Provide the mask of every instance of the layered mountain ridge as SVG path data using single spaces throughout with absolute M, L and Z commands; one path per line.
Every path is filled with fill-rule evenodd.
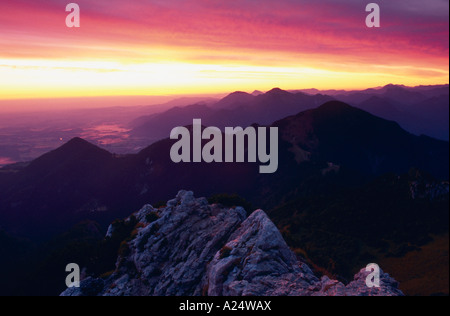
M 171 161 L 169 153 L 174 140 L 164 139 L 146 148 L 137 154 L 117 157 L 81 139 L 76 138 L 59 148 L 38 158 L 22 169 L 0 173 L 0 217 L 5 228 L 15 231 L 17 226 L 22 232 L 24 227 L 21 217 L 26 216 L 33 220 L 26 229 L 33 236 L 36 222 L 42 225 L 40 230 L 50 232 L 55 228 L 54 221 L 61 227 L 67 228 L 88 216 L 105 224 L 116 218 L 127 216 L 129 207 L 137 208 L 148 202 L 154 203 L 171 198 L 181 187 L 188 187 L 205 196 L 226 192 L 239 194 L 253 201 L 260 201 L 262 207 L 271 207 L 278 204 L 277 192 L 283 188 L 289 191 L 278 193 L 284 195 L 299 188 L 291 186 L 311 176 L 320 177 L 330 166 L 371 177 L 390 172 L 399 174 L 406 173 L 412 168 L 418 168 L 431 174 L 440 180 L 448 180 L 448 143 L 423 136 L 419 137 L 406 132 L 396 123 L 382 119 L 341 102 L 330 101 L 315 109 L 305 111 L 278 121 L 272 125 L 280 129 L 279 169 L 276 174 L 264 177 L 260 175 L 256 164 L 243 163 L 235 164 L 206 163 L 192 164 L 176 164 Z M 274 90 L 273 95 L 288 93 Z M 271 192 L 273 196 L 268 196 L 263 190 Z
M 80 262 L 96 272 L 106 273 L 114 264 L 121 239 L 104 246 L 100 235 L 89 233 L 93 226 L 97 232 L 103 232 L 114 219 L 128 217 L 131 210 L 136 210 L 146 203 L 156 205 L 171 198 L 182 188 L 188 188 L 200 195 L 210 198 L 221 194 L 234 203 L 226 206 L 252 204 L 256 208 L 264 209 L 280 230 L 284 239 L 297 254 L 304 254 L 309 266 L 316 266 L 348 285 L 360 268 L 369 262 L 377 262 L 384 266 L 387 259 L 390 263 L 389 269 L 405 287 L 405 293 L 439 294 L 448 292 L 445 285 L 424 290 L 415 279 L 431 279 L 435 273 L 445 276 L 448 270 L 440 253 L 448 253 L 448 244 L 439 244 L 430 270 L 423 265 L 420 274 L 403 276 L 396 267 L 397 259 L 417 250 L 417 255 L 428 260 L 430 256 L 419 250 L 424 246 L 432 248 L 435 236 L 439 238 L 448 231 L 448 143 L 424 136 L 416 136 L 405 131 L 397 123 L 383 119 L 341 102 L 333 101 L 282 119 L 271 125 L 279 128 L 279 170 L 273 175 L 259 175 L 258 164 L 249 163 L 227 164 L 216 163 L 176 164 L 171 161 L 169 153 L 174 140 L 163 139 L 147 147 L 137 154 L 115 155 L 77 138 L 29 163 L 0 169 L 0 237 L 4 240 L 19 237 L 29 238 L 38 243 L 44 243 L 55 238 L 58 242 L 44 249 L 38 244 L 37 249 L 2 263 L 2 280 L 10 280 L 5 288 L 19 287 L 18 292 L 30 293 L 29 280 L 18 282 L 17 277 L 24 278 L 21 267 L 32 261 L 45 269 L 33 272 L 34 283 L 39 286 L 47 278 L 51 278 L 45 293 L 56 294 L 62 291 L 60 280 L 65 276 L 55 277 L 55 263 Z M 255 94 L 265 98 L 271 96 L 278 100 L 291 97 L 287 92 L 276 89 L 267 94 Z M 241 196 L 247 202 L 236 202 L 235 195 Z M 0 248 L 0 253 L 9 254 L 10 250 Z M 65 244 L 68 249 L 76 249 L 75 253 L 67 253 Z M 7 233 L 6 238 L 2 237 L 2 229 Z M 70 230 L 70 237 L 63 236 Z M 23 265 L 17 265 L 19 257 Z M 100 262 L 98 253 L 103 253 Z
M 141 117 L 130 124 L 132 137 L 147 139 L 150 143 L 166 136 L 174 126 L 189 125 L 193 118 L 202 118 L 206 125 L 216 126 L 220 128 L 227 126 L 247 126 L 254 123 L 262 125 L 269 125 L 288 116 L 317 107 L 329 101 L 337 100 L 369 112 L 382 118 L 398 122 L 405 130 L 416 135 L 424 135 L 448 141 L 449 137 L 449 101 L 449 85 L 422 87 L 408 87 L 391 84 L 378 89 L 369 89 L 361 91 L 323 91 L 312 89 L 308 90 L 288 91 L 276 88 L 264 93 L 256 93 L 234 92 L 215 103 L 200 103 L 171 109 L 162 113 Z

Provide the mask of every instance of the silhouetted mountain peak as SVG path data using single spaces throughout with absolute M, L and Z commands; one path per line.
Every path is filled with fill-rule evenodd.
M 238 91 L 237 91 L 228 95 L 219 101 L 218 104 L 231 105 L 235 103 L 244 103 L 254 98 L 254 96 L 246 92 Z
M 394 84 L 390 83 L 392 84 L 388 84 L 383 87 L 386 88 L 390 88 L 397 87 L 395 88 L 406 87 L 403 85 L 398 85 Z
M 254 96 L 258 96 L 264 94 L 264 93 L 258 90 L 256 90 L 252 92 L 253 97 Z
M 82 152 L 86 154 L 90 153 L 95 154 L 103 154 L 108 153 L 106 154 L 110 155 L 110 153 L 83 139 L 79 137 L 75 137 L 62 146 L 56 150 L 55 151 L 63 152 L 64 151 L 71 153 L 78 152 Z
M 360 109 L 338 101 L 332 101 L 326 103 L 318 108 L 301 113 L 276 122 L 275 126 L 280 128 L 282 139 L 293 145 L 292 152 L 296 152 L 296 161 L 304 161 L 311 158 L 332 162 L 339 165 L 347 166 L 365 173 L 377 175 L 387 172 L 405 173 L 413 166 L 420 166 L 417 168 L 429 171 L 438 178 L 446 179 L 448 161 L 443 160 L 448 158 L 448 150 L 445 143 L 430 139 L 424 140 L 403 130 L 398 123 L 380 118 Z
M 266 93 L 266 95 L 272 96 L 273 95 L 290 95 L 292 94 L 288 92 L 279 88 L 275 88 L 271 90 Z
M 385 133 L 400 134 L 404 135 L 408 133 L 402 129 L 398 123 L 380 118 L 364 110 L 360 109 L 339 101 L 331 101 L 324 104 L 315 110 L 313 110 L 315 117 L 320 119 L 325 125 L 333 123 L 330 122 L 338 123 L 341 127 L 345 126 L 347 128 L 354 127 L 353 133 L 362 132 L 363 129 L 370 134 L 370 130 L 375 131 L 381 128 Z
M 220 108 L 232 108 L 243 105 L 251 101 L 255 96 L 241 91 L 237 91 L 230 94 L 218 102 L 215 107 Z
M 93 161 L 99 163 L 104 162 L 112 158 L 112 154 L 105 150 L 98 147 L 82 138 L 77 137 L 72 139 L 68 142 L 55 150 L 48 153 L 38 158 L 31 163 L 28 168 L 35 171 L 44 172 L 50 168 L 55 168 L 55 166 L 68 163 L 69 164 L 74 163 L 76 164 L 80 161 Z
M 392 85 L 392 84 L 384 87 L 380 90 L 383 96 L 389 98 L 398 102 L 415 103 L 425 100 L 426 96 L 416 90 L 411 90 L 405 86 L 399 85 Z
M 387 91 L 392 92 L 399 91 L 403 91 L 407 90 L 405 86 L 401 85 L 399 85 L 389 84 L 382 88 L 382 91 Z
M 317 109 L 318 112 L 333 112 L 347 110 L 352 110 L 359 111 L 359 110 L 351 106 L 346 103 L 339 101 L 330 101 L 325 103 L 318 108 Z
M 240 91 L 236 91 L 230 94 L 226 97 L 224 98 L 229 98 L 241 96 L 247 96 L 251 95 L 246 92 Z
M 75 147 L 88 146 L 92 146 L 94 145 L 85 140 L 79 137 L 74 137 L 61 147 L 66 147 L 64 146 L 70 147 L 74 146 Z

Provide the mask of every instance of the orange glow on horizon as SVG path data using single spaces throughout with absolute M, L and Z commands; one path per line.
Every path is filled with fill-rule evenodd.
M 364 26 L 365 10 L 354 3 L 340 4 L 327 0 L 320 3 L 280 1 L 277 6 L 269 5 L 267 0 L 217 4 L 202 0 L 173 1 L 163 4 L 158 1 L 137 1 L 130 5 L 117 0 L 97 1 L 78 0 L 82 14 L 81 29 L 69 29 L 63 24 L 66 14 L 60 2 L 53 0 L 40 4 L 30 0 L 15 1 L 5 0 L 0 5 L 0 48 L 0 100 L 113 96 L 155 96 L 229 93 L 237 90 L 250 92 L 254 90 L 266 91 L 276 87 L 288 90 L 308 88 L 358 90 L 385 85 L 390 83 L 410 86 L 444 84 L 449 82 L 448 35 L 448 14 L 442 10 L 442 3 L 433 0 L 421 11 L 405 11 L 402 5 L 380 0 L 384 9 L 383 27 L 378 30 L 369 30 Z
M 310 88 L 355 90 L 395 83 L 410 85 L 439 84 L 447 82 L 448 72 L 440 69 L 424 69 L 412 67 L 399 67 L 395 68 L 379 65 L 362 66 L 353 72 L 340 70 L 311 68 L 300 65 L 287 67 L 273 66 L 230 65 L 190 63 L 186 62 L 137 63 L 70 61 L 40 60 L 20 59 L 16 60 L 0 59 L 0 66 L 2 73 L 0 80 L 0 99 L 54 98 L 108 96 L 205 94 L 237 91 L 269 90 L 275 87 L 286 89 Z M 427 79 L 423 74 L 430 73 Z

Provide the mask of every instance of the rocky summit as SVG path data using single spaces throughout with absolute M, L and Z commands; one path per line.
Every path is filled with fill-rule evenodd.
M 83 280 L 79 288 L 70 288 L 63 292 L 61 296 L 263 296 L 400 296 L 404 294 L 398 289 L 398 283 L 387 274 L 381 271 L 380 288 L 369 288 L 365 285 L 368 274 L 364 269 L 356 275 L 353 281 L 347 285 L 327 277 L 318 278 L 306 264 L 297 258 L 287 245 L 277 228 L 262 210 L 257 210 L 248 216 L 242 207 L 227 208 L 220 205 L 210 205 L 205 198 L 196 199 L 192 192 L 180 191 L 175 199 L 168 202 L 166 207 L 156 209 L 148 204 L 132 216 L 138 222 L 136 229 L 127 243 L 121 248 L 114 273 L 108 277 L 100 278 L 89 277 Z M 108 231 L 106 238 L 110 238 L 115 233 L 113 224 Z

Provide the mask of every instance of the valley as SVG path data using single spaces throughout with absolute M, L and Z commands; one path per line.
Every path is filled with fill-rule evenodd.
M 136 223 L 120 221 L 147 204 L 163 207 L 182 187 L 218 203 L 223 203 L 229 207 L 245 205 L 249 213 L 257 209 L 265 210 L 289 246 L 319 274 L 325 274 L 346 283 L 362 266 L 377 260 L 391 268 L 396 277 L 406 284 L 405 293 L 410 295 L 448 293 L 443 284 L 434 282 L 433 270 L 442 268 L 439 252 L 426 249 L 434 249 L 433 242 L 448 234 L 448 172 L 449 151 L 448 142 L 409 133 L 396 123 L 373 115 L 343 102 L 331 101 L 296 112 L 267 125 L 279 129 L 278 171 L 272 174 L 260 174 L 258 165 L 253 163 L 226 164 L 216 163 L 176 164 L 170 158 L 170 150 L 177 141 L 166 136 L 148 146 L 122 155 L 106 150 L 107 143 L 90 142 L 78 137 L 54 141 L 56 148 L 27 163 L 6 166 L 0 170 L 0 237 L 6 241 L 0 244 L 0 253 L 12 258 L 2 263 L 1 271 L 9 271 L 3 278 L 15 293 L 31 293 L 28 284 L 42 284 L 41 278 L 49 279 L 43 293 L 53 295 L 63 290 L 57 280 L 65 277 L 54 273 L 60 263 L 78 262 L 86 267 L 89 275 L 109 274 L 114 267 L 116 258 L 135 229 Z M 132 126 L 122 127 L 111 121 L 88 127 L 83 135 L 111 140 L 123 138 L 126 143 L 135 136 Z M 256 95 L 261 105 L 268 99 L 286 105 L 303 96 L 275 89 L 269 93 Z M 404 260 L 424 260 L 431 256 L 431 263 L 426 270 L 402 272 L 397 267 Z M 122 228 L 116 239 L 107 241 L 103 237 L 112 221 Z M 19 268 L 28 261 L 35 262 L 39 270 L 19 277 Z M 188 121 L 186 125 L 190 131 L 193 113 L 189 106 L 174 108 L 168 111 L 188 111 L 181 118 Z M 420 282 L 433 281 L 434 288 L 421 290 Z M 14 252 L 8 245 L 20 245 L 21 252 Z M 174 121 L 169 120 L 164 123 L 169 128 Z M 439 249 L 449 248 L 440 241 Z M 212 123 L 213 115 L 203 121 Z M 244 96 L 247 101 L 256 97 Z

